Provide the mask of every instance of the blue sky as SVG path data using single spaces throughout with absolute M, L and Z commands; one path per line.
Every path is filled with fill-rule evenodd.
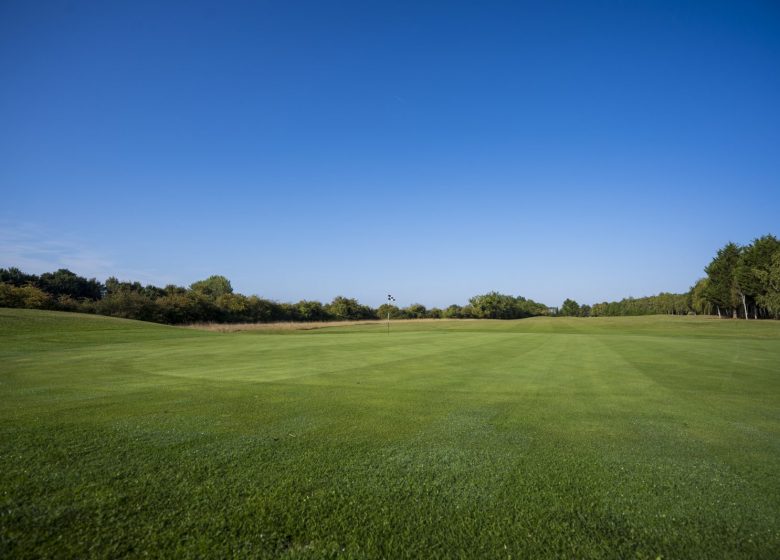
M 556 305 L 568 296 L 585 303 L 688 289 L 720 246 L 780 231 L 780 10 L 776 2 L 138 2 L 33 2 L 4 0 L 0 7 L 0 264 L 38 273 L 65 266 L 83 275 L 186 285 L 212 274 L 227 275 L 236 290 L 284 301 L 350 296 L 377 306 L 392 291 L 400 304 L 461 305 L 472 295 L 496 290 Z

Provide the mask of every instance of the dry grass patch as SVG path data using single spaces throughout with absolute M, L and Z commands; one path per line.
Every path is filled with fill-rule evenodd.
M 338 326 L 360 325 L 367 324 L 374 324 L 380 322 L 376 320 L 370 321 L 343 321 L 321 322 L 287 322 L 265 323 L 236 323 L 232 324 L 214 323 L 197 323 L 186 326 L 190 328 L 215 332 L 265 331 L 310 330 Z
M 301 322 L 250 323 L 235 323 L 231 324 L 219 323 L 195 323 L 185 326 L 188 328 L 218 332 L 263 331 L 277 331 L 310 330 L 332 327 L 339 327 L 359 325 L 372 325 L 383 324 L 387 321 L 379 319 L 375 320 L 347 321 Z M 406 323 L 441 322 L 446 320 L 440 319 L 401 319 L 392 321 L 393 324 Z

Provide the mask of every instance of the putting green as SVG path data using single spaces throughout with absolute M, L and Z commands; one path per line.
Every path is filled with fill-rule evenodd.
M 780 542 L 780 323 L 681 317 L 602 318 L 538 318 L 516 321 L 444 321 L 393 323 L 389 337 L 383 324 L 348 326 L 306 331 L 214 333 L 99 317 L 50 312 L 0 309 L 0 557 L 309 557 L 667 558 L 779 558 Z

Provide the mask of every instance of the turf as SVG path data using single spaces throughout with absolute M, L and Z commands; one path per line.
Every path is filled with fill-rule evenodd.
M 74 314 L 0 309 L 0 557 L 163 557 L 610 558 L 779 558 L 780 542 L 780 323 L 672 317 L 567 319 L 539 318 L 516 321 L 441 321 L 393 325 L 389 337 L 383 325 L 360 325 L 308 331 L 216 333 Z

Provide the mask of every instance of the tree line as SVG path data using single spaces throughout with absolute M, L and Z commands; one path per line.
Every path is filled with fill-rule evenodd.
M 604 316 L 632 316 L 662 314 L 685 315 L 694 313 L 690 303 L 690 293 L 679 294 L 663 292 L 657 295 L 636 298 L 632 297 L 625 298 L 619 301 L 596 303 L 592 305 L 579 305 L 575 300 L 566 299 L 557 314 L 563 316 L 593 317 Z
M 363 320 L 385 319 L 389 316 L 394 319 L 439 318 L 481 318 L 514 319 L 547 314 L 547 307 L 532 300 L 493 292 L 472 297 L 466 306 L 452 305 L 444 309 L 429 308 L 417 302 L 403 308 L 385 303 L 375 309 L 352 298 L 337 296 L 329 304 L 305 299 L 295 303 L 282 303 L 258 297 L 235 293 L 229 280 L 223 276 L 215 275 L 185 287 L 168 285 L 163 288 L 110 278 L 104 283 L 80 276 L 65 268 L 39 275 L 25 273 L 17 268 L 0 269 L 0 307 L 44 309 L 90 313 L 170 324 L 182 324 L 206 322 L 233 323 Z
M 388 304 L 373 308 L 348 297 L 338 296 L 328 303 L 306 300 L 295 303 L 282 303 L 255 296 L 235 293 L 229 280 L 223 276 L 215 275 L 185 287 L 168 285 L 163 288 L 110 278 L 104 283 L 83 277 L 65 269 L 39 275 L 27 274 L 16 268 L 0 269 L 0 307 L 16 307 L 83 312 L 171 324 L 207 322 L 264 322 L 366 320 L 390 318 L 399 319 L 437 318 L 515 319 L 544 315 L 578 316 L 583 317 L 665 314 L 701 314 L 740 318 L 780 318 L 780 241 L 772 235 L 765 235 L 744 246 L 728 242 L 704 269 L 706 275 L 684 294 L 666 293 L 638 298 L 629 297 L 618 301 L 581 305 L 567 298 L 560 308 L 551 308 L 527 298 L 491 292 L 470 298 L 466 306 L 451 305 L 443 309 L 415 303 L 403 308 Z
M 625 298 L 619 301 L 597 303 L 592 305 L 580 305 L 572 299 L 566 299 L 557 314 L 567 316 L 621 316 L 659 314 L 693 314 L 716 315 L 720 317 L 751 319 L 780 318 L 780 241 L 772 235 L 765 235 L 744 246 L 730 242 L 720 249 L 709 264 L 704 269 L 706 276 L 700 279 L 685 294 L 663 293 L 652 296 L 637 298 Z

